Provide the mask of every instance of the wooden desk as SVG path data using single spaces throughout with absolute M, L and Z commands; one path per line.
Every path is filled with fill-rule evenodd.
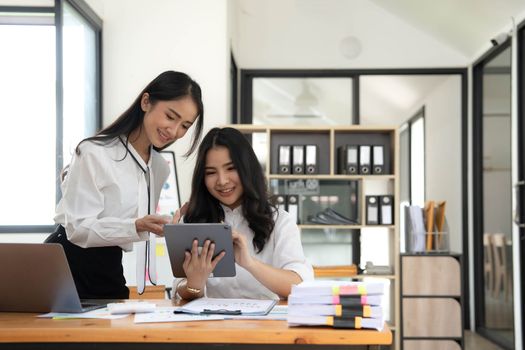
M 370 330 L 345 330 L 316 327 L 288 327 L 286 321 L 234 320 L 159 323 L 134 324 L 132 316 L 116 320 L 81 319 L 58 320 L 35 318 L 35 314 L 19 313 L 0 313 L 0 349 L 108 349 L 125 349 L 129 350 L 146 349 L 189 349 L 194 350 L 214 348 L 219 349 L 246 349 L 249 344 L 251 349 L 274 349 L 278 348 L 289 349 L 307 348 L 312 349 L 322 348 L 337 349 L 349 346 L 353 349 L 376 349 L 383 345 L 392 344 L 392 334 L 388 326 L 381 332 Z M 155 301 L 159 305 L 171 305 L 169 300 Z

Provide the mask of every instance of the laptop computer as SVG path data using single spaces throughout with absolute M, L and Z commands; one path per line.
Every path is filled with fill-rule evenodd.
M 79 298 L 63 247 L 59 244 L 48 243 L 44 244 L 12 243 L 0 243 L 0 312 L 48 312 L 79 313 L 106 306 L 102 301 L 91 300 L 83 304 Z

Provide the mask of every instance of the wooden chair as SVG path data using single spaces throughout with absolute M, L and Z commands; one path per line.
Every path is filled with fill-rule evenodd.
M 166 299 L 166 287 L 163 285 L 151 286 L 153 285 L 147 285 L 144 292 L 141 296 L 137 292 L 137 287 L 135 286 L 129 286 L 130 294 L 129 299 Z
M 494 288 L 494 265 L 493 252 L 491 244 L 491 233 L 483 233 L 483 243 L 484 265 L 484 275 L 485 289 L 493 294 Z
M 494 296 L 498 297 L 501 290 L 503 293 L 506 301 L 510 295 L 512 287 L 511 274 L 512 273 L 511 268 L 508 264 L 506 249 L 506 235 L 502 233 L 493 233 L 491 239 L 494 262 Z

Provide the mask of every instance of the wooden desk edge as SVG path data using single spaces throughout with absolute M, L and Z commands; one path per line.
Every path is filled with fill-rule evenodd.
M 159 324 L 149 324 L 149 327 L 139 326 L 111 328 L 101 327 L 95 323 L 84 322 L 79 326 L 74 327 L 68 326 L 16 328 L 0 328 L 0 343 L 4 343 L 73 342 L 81 342 L 96 343 L 100 342 L 121 343 L 145 342 L 154 343 L 218 343 L 241 344 L 308 344 L 387 345 L 392 343 L 392 334 L 387 325 L 381 332 L 370 330 L 345 330 L 315 327 L 293 327 L 288 331 L 282 327 L 269 327 L 261 326 L 261 322 L 278 322 L 282 323 L 286 321 L 258 321 L 249 328 L 237 326 L 241 323 L 245 326 L 249 321 L 237 320 L 228 320 L 224 321 L 202 321 L 197 327 L 194 322 L 177 322 L 177 327 L 163 327 Z M 222 322 L 226 325 L 236 326 L 228 328 L 207 327 L 210 322 Z M 70 322 L 73 320 L 48 320 L 54 322 Z
M 229 320 L 135 324 L 132 316 L 115 320 L 89 319 L 71 319 L 57 320 L 37 318 L 35 314 L 11 313 L 0 313 L 0 343 L 139 343 L 204 343 L 231 344 L 307 344 L 330 345 L 388 345 L 392 343 L 392 333 L 386 323 L 382 331 L 346 329 L 335 329 L 324 327 L 288 327 L 286 321 L 270 320 Z M 172 304 L 167 300 L 161 303 L 157 300 L 157 304 Z

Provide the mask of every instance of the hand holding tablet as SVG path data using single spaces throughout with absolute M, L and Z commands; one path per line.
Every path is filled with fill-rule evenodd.
M 216 258 L 223 250 L 225 254 L 215 267 L 210 277 L 232 277 L 236 275 L 235 266 L 231 227 L 225 224 L 169 224 L 164 226 L 164 233 L 171 265 L 174 277 L 186 277 L 183 266 L 185 258 L 185 252 L 194 252 L 204 250 L 207 254 L 213 242 L 213 258 Z

